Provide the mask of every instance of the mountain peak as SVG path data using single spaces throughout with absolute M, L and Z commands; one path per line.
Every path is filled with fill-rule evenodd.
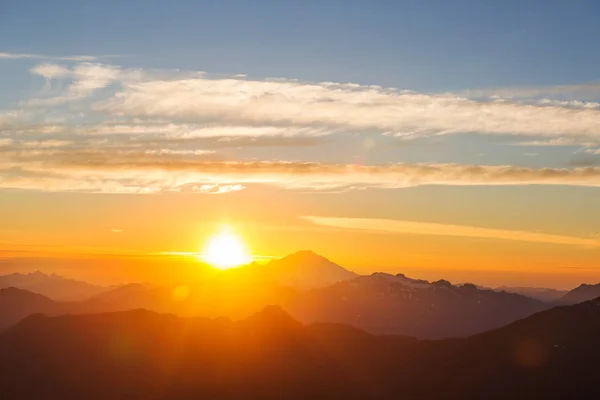
M 280 260 L 287 260 L 308 261 L 317 259 L 321 260 L 325 260 L 329 261 L 324 257 L 318 254 L 311 250 L 301 250 L 284 257 Z
M 433 284 L 441 287 L 449 287 L 454 286 L 449 281 L 442 279 L 439 280 L 434 282 L 433 283 Z
M 270 328 L 297 328 L 302 326 L 300 323 L 278 305 L 268 305 L 260 311 L 246 319 L 244 322 L 256 324 Z
M 572 304 L 579 303 L 590 300 L 600 297 L 600 284 L 585 284 L 585 283 L 581 285 L 565 294 L 559 301 L 563 303 Z
M 273 279 L 283 284 L 304 288 L 310 288 L 321 287 L 338 282 L 355 278 L 358 275 L 348 270 L 324 257 L 310 250 L 302 250 L 277 260 L 273 260 L 262 269 L 265 273 Z
M 11 286 L 11 287 L 4 288 L 0 289 L 0 293 L 4 296 L 14 296 L 34 298 L 45 299 L 52 301 L 45 296 L 23 289 Z

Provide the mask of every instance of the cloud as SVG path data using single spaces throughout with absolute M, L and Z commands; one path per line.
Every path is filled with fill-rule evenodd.
M 23 104 L 30 106 L 53 106 L 84 99 L 88 97 L 97 90 L 105 88 L 112 83 L 125 80 L 131 74 L 124 75 L 119 67 L 108 65 L 93 63 L 81 63 L 71 68 L 66 68 L 62 66 L 54 64 L 41 64 L 31 69 L 32 73 L 43 77 L 49 80 L 54 79 L 69 78 L 73 80 L 67 87 L 65 92 L 55 97 L 32 99 Z
M 84 55 L 66 56 L 51 56 L 38 54 L 24 53 L 14 53 L 0 52 L 0 59 L 47 59 L 63 61 L 73 61 L 77 62 L 86 61 L 93 61 L 99 58 L 95 56 Z
M 230 185 L 212 184 L 204 184 L 202 185 L 197 185 L 191 186 L 191 191 L 198 193 L 209 194 L 220 194 L 238 191 L 243 190 L 245 187 L 239 184 Z
M 544 140 L 526 141 L 507 143 L 508 145 L 519 146 L 544 147 L 552 147 L 573 146 L 580 147 L 578 146 L 590 147 L 597 146 L 597 142 L 583 141 L 572 138 L 562 137 L 558 137 L 556 138 Z
M 205 192 L 215 184 L 218 192 L 236 190 L 252 184 L 263 184 L 289 189 L 316 190 L 348 190 L 370 188 L 394 189 L 420 185 L 563 185 L 600 186 L 600 168 L 576 168 L 572 169 L 546 168 L 537 169 L 508 166 L 441 164 L 397 164 L 374 166 L 347 164 L 328 164 L 312 162 L 268 161 L 222 161 L 218 153 L 210 151 L 188 151 L 85 148 L 20 147 L 10 144 L 8 148 L 1 149 L 0 168 L 0 188 L 64 191 L 117 192 L 144 193 L 166 191 L 182 191 Z
M 588 167 L 599 166 L 600 164 L 600 158 L 592 155 L 578 155 L 571 160 L 569 161 L 569 165 L 575 167 Z
M 253 125 L 313 126 L 352 130 L 377 130 L 395 135 L 422 136 L 471 132 L 485 134 L 512 134 L 554 137 L 559 136 L 600 137 L 600 111 L 592 108 L 578 108 L 555 105 L 545 106 L 507 102 L 479 101 L 453 95 L 434 95 L 400 91 L 373 86 L 324 82 L 311 83 L 283 80 L 263 81 L 231 78 L 215 79 L 201 76 L 194 78 L 164 80 L 145 80 L 127 83 L 112 97 L 95 105 L 96 110 L 120 116 L 148 118 L 163 118 L 190 122 Z
M 29 71 L 32 73 L 41 76 L 47 79 L 55 79 L 69 77 L 71 73 L 70 69 L 60 65 L 48 63 L 44 63 L 46 64 L 41 64 L 34 67 Z
M 25 112 L 21 110 L 14 110 L 10 111 L 0 111 L 0 129 L 10 129 L 14 128 L 17 124 L 21 123 L 25 115 Z
M 44 63 L 32 68 L 31 72 L 50 81 L 63 80 L 69 81 L 63 92 L 53 97 L 35 98 L 21 103 L 30 107 L 53 107 L 86 99 L 95 95 L 94 102 L 83 107 L 88 113 L 98 112 L 116 119 L 121 123 L 92 128 L 87 133 L 136 135 L 151 134 L 202 136 L 323 136 L 339 132 L 354 133 L 375 132 L 407 139 L 430 136 L 465 133 L 500 135 L 511 134 L 582 143 L 600 143 L 600 110 L 594 102 L 542 98 L 531 102 L 500 100 L 483 100 L 452 94 L 426 94 L 351 83 L 307 82 L 286 79 L 254 80 L 241 75 L 220 77 L 198 72 L 150 71 L 127 69 L 113 65 L 83 62 L 69 68 L 57 64 Z
M 491 239 L 567 245 L 588 246 L 600 247 L 600 240 L 594 239 L 541 233 L 524 231 L 493 229 L 469 226 L 431 223 L 385 219 L 306 216 L 302 218 L 315 224 L 324 226 L 351 229 L 417 235 L 434 235 Z
M 570 107 L 575 108 L 586 108 L 593 109 L 600 108 L 600 103 L 593 101 L 568 100 L 542 99 L 536 101 L 536 104 L 550 106 Z
M 516 99 L 536 99 L 541 102 L 550 102 L 559 101 L 567 105 L 571 102 L 572 106 L 581 106 L 586 107 L 587 100 L 593 102 L 600 98 L 600 83 L 596 82 L 579 84 L 540 86 L 522 86 L 512 87 L 486 88 L 462 91 L 459 95 L 472 98 Z M 559 96 L 562 100 L 556 100 L 551 98 Z M 597 102 L 596 105 L 591 104 L 590 107 L 597 107 Z M 567 98 L 571 100 L 563 100 Z
M 310 137 L 315 137 L 324 136 L 334 132 L 323 129 L 307 127 L 296 127 L 266 126 L 216 125 L 163 123 L 139 122 L 134 124 L 120 123 L 97 124 L 76 129 L 75 132 L 79 134 L 92 135 L 159 135 L 164 138 L 232 138 L 278 137 L 280 138 L 297 136 Z
M 399 188 L 418 185 L 525 185 L 533 184 L 599 186 L 600 173 L 598 168 L 556 168 L 534 169 L 506 166 L 444 164 L 409 164 L 365 165 L 243 160 L 225 161 L 234 158 L 232 149 L 245 146 L 309 146 L 344 137 L 352 137 L 352 145 L 362 143 L 356 136 L 365 135 L 361 151 L 374 147 L 374 135 L 387 135 L 404 144 L 419 142 L 419 138 L 468 132 L 492 135 L 529 135 L 528 141 L 517 145 L 592 145 L 600 142 L 600 110 L 573 102 L 532 103 L 480 100 L 452 94 L 425 94 L 350 83 L 306 82 L 282 79 L 260 80 L 240 76 L 226 77 L 193 72 L 133 70 L 117 66 L 86 61 L 65 65 L 47 61 L 32 68 L 31 73 L 47 80 L 47 91 L 40 97 L 23 102 L 24 110 L 0 114 L 0 188 L 64 191 L 113 192 L 134 192 L 185 191 L 205 193 L 221 193 L 240 190 L 251 184 L 264 184 L 283 188 L 309 190 L 346 190 L 370 188 Z M 285 155 L 278 153 L 271 159 L 285 159 Z

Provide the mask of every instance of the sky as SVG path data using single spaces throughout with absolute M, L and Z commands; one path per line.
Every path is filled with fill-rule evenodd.
M 381 271 L 450 281 L 568 288 L 600 281 L 600 188 L 600 54 L 596 50 L 600 4 L 594 1 L 283 1 L 107 1 L 103 2 L 3 0 L 0 9 L 0 272 L 39 269 L 75 277 L 111 281 L 158 281 L 194 273 L 195 263 L 172 254 L 196 252 L 225 224 L 236 230 L 256 257 L 277 257 L 309 248 L 358 273 Z

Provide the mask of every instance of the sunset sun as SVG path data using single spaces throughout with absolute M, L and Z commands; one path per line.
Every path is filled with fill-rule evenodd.
M 201 258 L 204 261 L 219 269 L 225 269 L 234 268 L 250 262 L 251 258 L 246 246 L 240 237 L 228 229 L 224 229 L 210 238 L 205 248 L 205 250 Z

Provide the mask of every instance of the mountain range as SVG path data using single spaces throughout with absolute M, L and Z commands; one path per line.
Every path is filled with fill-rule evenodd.
M 377 273 L 368 276 L 362 276 L 358 278 L 300 294 L 283 306 L 294 316 L 305 323 L 320 322 L 334 322 L 352 325 L 376 334 L 398 334 L 430 339 L 467 336 L 502 326 L 551 307 L 547 304 L 518 294 L 480 289 L 472 284 L 456 286 L 447 281 L 442 280 L 431 283 L 426 281 L 410 279 L 401 274 L 397 275 Z
M 558 300 L 559 303 L 566 304 L 575 304 L 586 301 L 594 299 L 600 296 L 600 284 L 591 285 L 587 284 L 583 284 L 570 291 Z
M 39 271 L 35 271 L 27 274 L 15 273 L 8 275 L 0 276 L 0 289 L 12 287 L 15 287 L 44 295 L 55 300 L 82 300 L 106 291 L 111 287 L 104 287 L 77 280 L 67 278 L 54 274 L 46 274 Z
M 560 299 L 564 296 L 570 291 L 566 290 L 560 290 L 552 288 L 528 287 L 521 287 L 501 286 L 494 289 L 494 290 L 520 294 L 529 297 L 545 302 L 551 303 L 556 301 Z
M 141 310 L 90 315 L 49 317 L 32 315 L 0 335 L 0 385 L 3 399 L 116 399 L 190 399 L 195 398 L 228 399 L 252 398 L 261 399 L 390 399 L 399 398 L 422 399 L 499 399 L 516 398 L 539 399 L 591 399 L 600 397 L 600 388 L 597 384 L 600 362 L 600 298 L 576 305 L 559 307 L 539 313 L 501 328 L 464 339 L 434 341 L 398 336 L 375 336 L 349 326 L 337 324 L 302 325 L 278 307 L 272 306 L 244 320 L 235 322 L 228 319 L 184 318 Z
M 32 313 L 41 313 L 51 316 L 70 314 L 125 311 L 139 308 L 186 317 L 196 316 L 241 319 L 246 318 L 270 304 L 277 304 L 303 323 L 343 323 L 377 334 L 407 335 L 423 339 L 436 339 L 468 336 L 497 328 L 560 304 L 569 304 L 593 298 L 599 286 L 582 285 L 556 302 L 543 302 L 528 296 L 497 290 L 490 290 L 470 284 L 455 285 L 443 280 L 432 282 L 409 278 L 402 274 L 395 275 L 380 273 L 364 276 L 358 275 L 313 252 L 302 251 L 264 265 L 252 264 L 239 268 L 218 272 L 204 280 L 180 285 L 153 287 L 137 284 L 130 284 L 114 287 L 102 287 L 39 272 L 28 274 L 16 274 L 0 277 L 1 281 L 23 286 L 28 290 L 8 289 L 0 290 L 0 330 L 6 329 Z M 54 301 L 61 298 L 77 298 L 74 293 L 83 293 L 85 288 L 90 295 L 85 298 L 72 301 Z M 54 294 L 53 299 L 33 293 L 42 288 Z M 56 288 L 64 288 L 61 293 Z

